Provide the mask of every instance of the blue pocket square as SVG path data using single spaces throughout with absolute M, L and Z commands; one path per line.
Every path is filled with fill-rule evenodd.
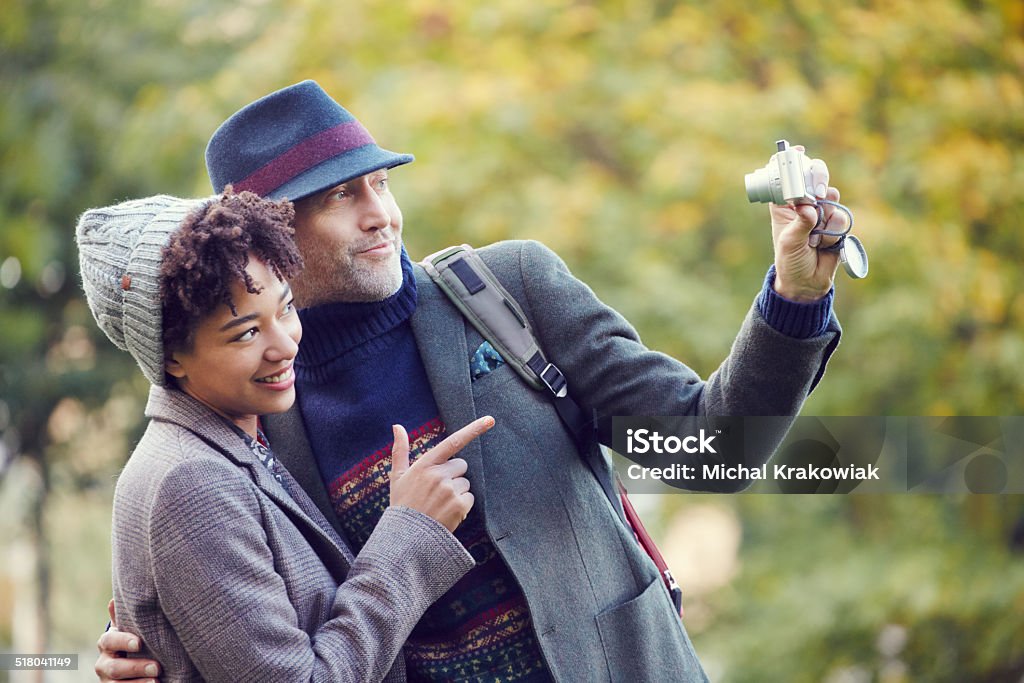
M 474 381 L 506 363 L 504 360 L 488 341 L 484 341 L 475 351 L 470 362 L 471 376 Z

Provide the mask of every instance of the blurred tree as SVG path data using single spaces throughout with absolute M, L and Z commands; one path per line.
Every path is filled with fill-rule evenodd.
M 1024 642 L 1021 638 L 1024 601 L 1024 564 L 1010 543 L 1010 527 L 1024 512 L 1019 496 L 940 497 L 936 496 L 882 496 L 853 494 L 848 496 L 714 496 L 716 503 L 735 510 L 744 521 L 743 569 L 729 587 L 706 596 L 692 596 L 686 612 L 701 620 L 713 615 L 694 641 L 715 681 L 862 681 L 897 682 L 1019 681 L 1024 672 Z
M 161 130 L 159 113 L 169 102 L 189 97 L 189 84 L 212 76 L 227 56 L 232 45 L 216 33 L 190 31 L 188 27 L 221 20 L 227 10 L 216 5 L 167 2 L 155 6 L 123 0 L 99 0 L 86 6 L 63 0 L 36 2 L 14 0 L 5 4 L 0 41 L 0 92 L 4 92 L 0 122 L 0 296 L 0 328 L 5 331 L 0 353 L 0 479 L 15 465 L 35 471 L 26 509 L 36 577 L 41 640 L 33 646 L 45 652 L 49 644 L 53 571 L 51 533 L 65 522 L 47 515 L 54 486 L 73 492 L 101 486 L 108 501 L 110 475 L 124 460 L 131 431 L 138 428 L 144 389 L 125 354 L 115 351 L 94 326 L 78 286 L 74 225 L 84 208 L 154 191 L 191 194 L 200 186 L 201 160 L 197 155 L 207 131 L 194 132 L 179 119 L 168 130 Z M 126 150 L 121 146 L 132 121 L 131 112 L 144 110 L 151 121 L 144 149 Z M 121 394 L 132 396 L 130 418 L 116 408 Z

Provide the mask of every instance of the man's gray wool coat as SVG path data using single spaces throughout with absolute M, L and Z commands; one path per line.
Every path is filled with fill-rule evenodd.
M 528 387 L 507 363 L 473 382 L 468 361 L 482 338 L 417 265 L 418 305 L 410 321 L 437 405 L 449 431 L 484 415 L 494 415 L 497 426 L 462 450 L 477 506 L 482 506 L 488 535 L 523 589 L 545 661 L 557 681 L 653 683 L 707 680 L 691 643 L 653 564 L 624 525 L 577 449 L 547 396 Z M 841 330 L 834 316 L 824 335 L 802 341 L 775 332 L 752 306 L 725 362 L 705 381 L 683 363 L 645 347 L 630 324 L 575 277 L 554 253 L 537 242 L 502 242 L 477 251 L 524 310 L 546 355 L 565 375 L 571 395 L 586 410 L 597 410 L 602 442 L 611 444 L 611 416 L 708 415 L 737 416 L 796 416 L 838 342 Z M 297 405 L 288 412 L 265 420 L 276 455 L 288 467 L 333 525 L 337 523 L 305 433 L 317 425 L 304 425 Z M 769 457 L 777 444 L 773 439 L 760 453 L 761 462 Z

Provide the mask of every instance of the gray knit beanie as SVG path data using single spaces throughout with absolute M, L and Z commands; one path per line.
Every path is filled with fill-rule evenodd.
M 83 288 L 90 308 L 99 326 L 114 345 L 132 355 L 149 381 L 157 385 L 165 386 L 164 349 L 162 334 L 162 304 L 160 298 L 160 274 L 163 248 L 187 216 L 207 203 L 209 199 L 181 199 L 164 195 L 128 201 L 113 206 L 88 210 L 80 218 L 76 231 Z

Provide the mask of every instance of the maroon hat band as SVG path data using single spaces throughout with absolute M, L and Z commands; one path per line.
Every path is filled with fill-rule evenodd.
M 375 142 L 367 130 L 356 120 L 351 120 L 320 132 L 308 138 L 275 158 L 240 181 L 232 184 L 235 191 L 247 190 L 264 196 L 304 172 L 328 159 Z

